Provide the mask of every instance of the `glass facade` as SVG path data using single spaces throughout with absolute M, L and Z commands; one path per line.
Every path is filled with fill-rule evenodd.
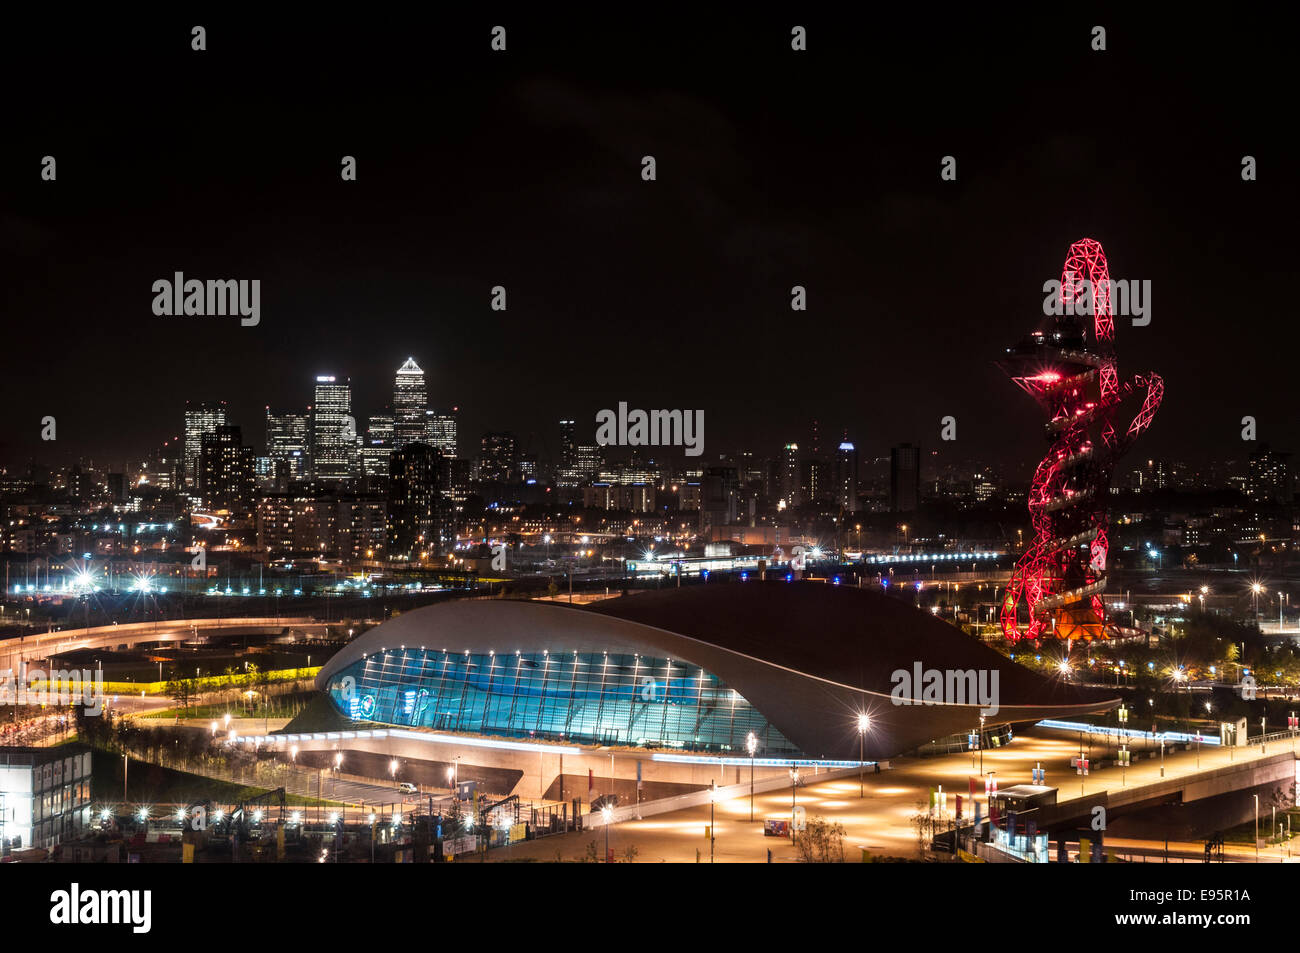
M 88 751 L 52 749 L 12 749 L 0 752 L 0 839 L 14 848 L 50 847 L 64 840 L 80 836 L 90 826 L 92 753 Z
M 345 667 L 330 679 L 329 696 L 338 709 L 351 720 L 507 737 L 708 752 L 744 752 L 747 734 L 752 731 L 765 755 L 794 755 L 800 752 L 747 701 L 708 670 L 681 662 L 635 654 L 591 653 L 460 654 L 410 649 L 379 652 Z

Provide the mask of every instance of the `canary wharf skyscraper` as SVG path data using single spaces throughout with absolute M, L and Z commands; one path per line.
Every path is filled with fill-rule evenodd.
M 351 434 L 346 429 L 351 419 L 351 399 L 350 384 L 347 378 L 337 379 L 331 374 L 316 377 L 312 435 L 312 467 L 314 477 L 319 480 L 341 480 L 349 477 L 357 446 L 354 420 Z
M 226 424 L 226 402 L 187 402 L 185 411 L 184 478 L 186 488 L 197 488 L 199 479 L 199 467 L 203 436 L 215 434 L 217 428 Z
M 310 458 L 310 448 L 309 435 L 310 415 L 293 413 L 276 414 L 266 407 L 266 450 L 273 467 L 283 464 L 284 476 L 291 481 L 307 477 Z
M 411 357 L 396 372 L 393 404 L 394 418 L 394 447 L 399 448 L 409 443 L 426 440 L 426 421 L 427 395 L 424 372 Z
M 458 451 L 457 432 L 458 407 L 454 407 L 449 410 L 428 410 L 426 414 L 426 428 L 424 441 L 442 452 L 445 456 L 455 457 Z

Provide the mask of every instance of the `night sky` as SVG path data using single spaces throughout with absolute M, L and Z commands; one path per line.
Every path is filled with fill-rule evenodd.
M 1104 243 L 1114 277 L 1152 281 L 1152 323 L 1144 329 L 1116 320 L 1121 376 L 1154 369 L 1166 378 L 1166 403 L 1134 456 L 1240 458 L 1240 417 L 1257 416 L 1261 441 L 1300 450 L 1300 420 L 1294 412 L 1297 173 L 1292 33 L 1269 21 L 1142 22 L 1087 10 L 1054 19 L 956 18 L 925 6 L 913 21 L 861 18 L 832 6 L 721 14 L 657 5 L 545 15 L 502 7 L 421 18 L 323 14 L 280 24 L 207 12 L 137 21 L 64 15 L 8 25 L 0 52 L 5 89 L 4 148 L 0 152 L 0 261 L 4 327 L 0 465 L 90 458 L 117 467 L 181 432 L 185 399 L 225 399 L 250 442 L 262 447 L 264 409 L 304 410 L 317 372 L 351 377 L 358 424 L 391 401 L 393 372 L 410 355 L 426 369 L 432 406 L 461 406 L 461 454 L 472 454 L 484 429 L 510 429 L 545 459 L 557 453 L 557 419 L 617 406 L 705 409 L 705 456 L 744 447 L 766 456 L 819 420 L 825 447 L 846 430 L 868 458 L 905 439 L 934 448 L 943 415 L 959 420 L 952 456 L 993 461 L 1024 480 L 1043 451 L 1040 413 L 991 362 L 1042 321 L 1042 282 L 1058 277 L 1069 243 L 1086 235 Z M 194 278 L 261 279 L 261 325 L 243 329 L 236 317 L 154 317 L 151 284 L 179 270 Z M 808 52 L 790 51 L 790 27 L 808 27 Z M 489 50 L 491 26 L 506 25 L 508 52 Z M 790 311 L 793 284 L 807 286 L 809 311 Z M 190 26 L 206 26 L 208 51 L 190 51 Z M 357 156 L 358 181 L 340 181 L 341 156 Z M 40 441 L 42 416 L 57 417 L 57 444 Z M 1090 50 L 1092 24 L 1107 26 L 1107 51 Z M 940 181 L 940 158 L 957 157 L 957 182 Z M 1259 181 L 1241 181 L 1241 157 L 1257 157 Z M 508 311 L 490 311 L 489 290 L 507 287 Z M 41 182 L 40 159 L 56 156 L 58 181 Z M 641 181 L 640 158 L 656 156 L 658 181 Z

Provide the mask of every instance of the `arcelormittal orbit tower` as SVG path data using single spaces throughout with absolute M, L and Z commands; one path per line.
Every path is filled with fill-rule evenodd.
M 1084 238 L 1071 246 L 1061 276 L 1060 308 L 1053 308 L 1054 322 L 1008 350 L 998 365 L 1048 412 L 1045 430 L 1050 447 L 1034 473 L 1028 500 L 1034 536 L 1015 568 L 1003 601 L 1001 621 L 1004 634 L 1011 639 L 1061 638 L 1090 640 L 1105 637 L 1104 594 L 1108 553 L 1106 500 L 1116 462 L 1152 420 L 1163 396 L 1163 382 L 1157 374 L 1140 375 L 1120 383 L 1114 347 L 1113 290 L 1101 244 Z M 1128 426 L 1116 423 L 1125 407 L 1141 404 Z

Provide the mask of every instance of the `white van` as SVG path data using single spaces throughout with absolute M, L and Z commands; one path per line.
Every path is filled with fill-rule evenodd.
M 400 782 L 397 789 L 400 793 L 407 794 L 417 794 L 418 790 L 417 785 L 411 782 Z

